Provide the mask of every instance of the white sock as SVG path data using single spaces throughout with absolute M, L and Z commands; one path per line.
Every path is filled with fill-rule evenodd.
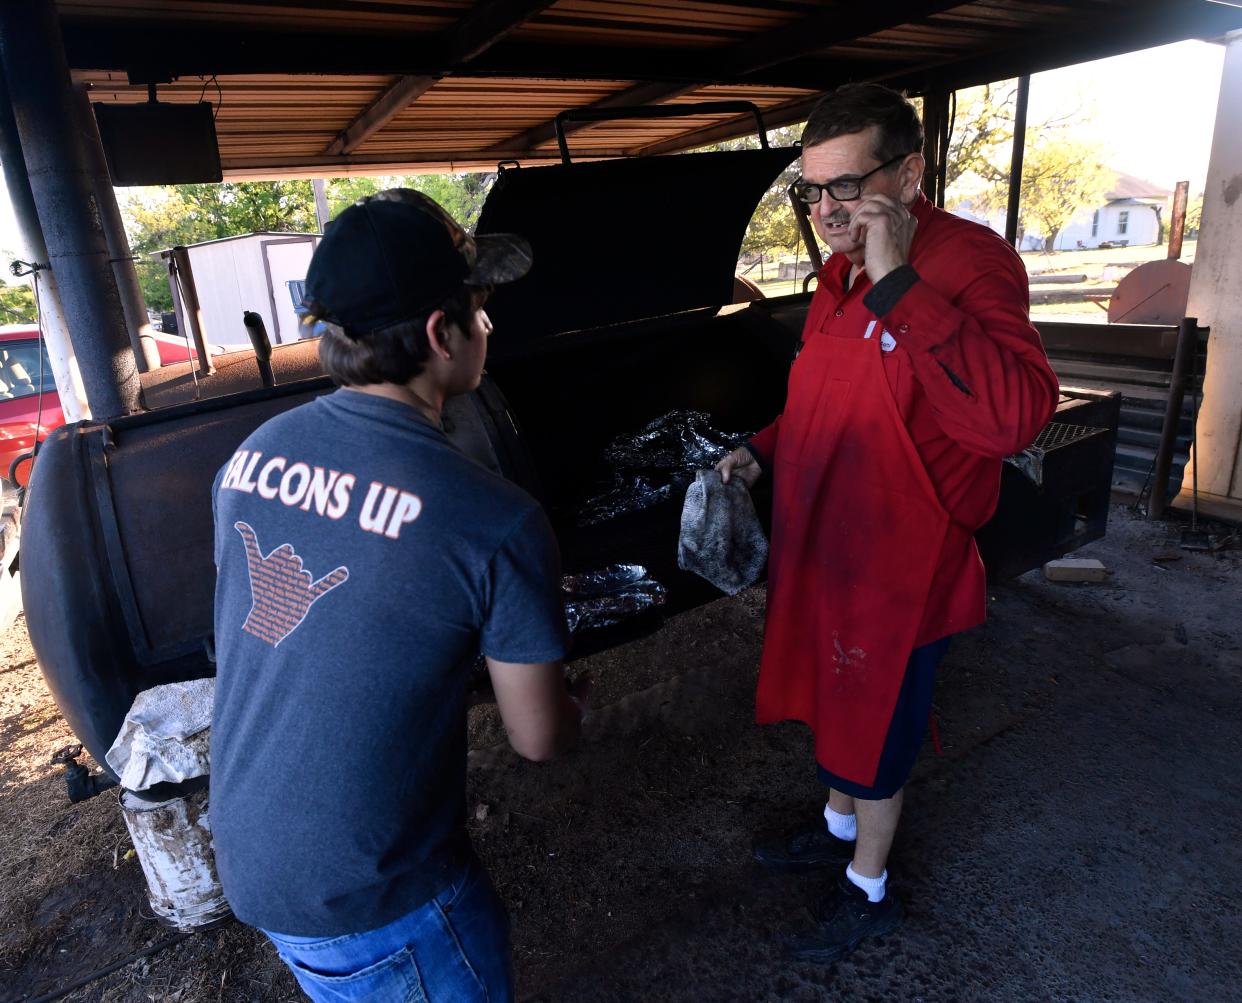
M 857 824 L 855 815 L 838 813 L 826 804 L 824 815 L 829 832 L 837 838 L 849 841 L 855 841 L 857 834 Z
M 887 875 L 886 869 L 879 877 L 872 878 L 863 876 L 854 871 L 852 863 L 847 866 L 846 874 L 849 881 L 864 891 L 867 895 L 869 902 L 877 903 L 884 899 Z

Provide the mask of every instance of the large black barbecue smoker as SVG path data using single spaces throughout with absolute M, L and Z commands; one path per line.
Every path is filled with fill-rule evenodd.
M 684 479 L 652 504 L 601 518 L 584 509 L 607 488 L 609 444 L 663 419 L 697 413 L 725 437 L 756 431 L 779 413 L 810 294 L 733 304 L 735 266 L 747 222 L 763 193 L 800 152 L 796 147 L 770 148 L 765 148 L 531 167 L 504 164 L 479 218 L 477 232 L 516 232 L 531 241 L 535 264 L 525 280 L 497 290 L 487 308 L 494 324 L 486 385 L 450 412 L 450 433 L 465 451 L 539 496 L 556 525 L 567 573 L 589 572 L 615 564 L 641 566 L 666 589 L 665 615 L 720 596 L 709 584 L 677 568 L 677 540 Z M 66 427 L 48 440 L 39 457 L 24 533 L 24 571 L 43 588 L 27 602 L 27 626 L 50 686 L 76 734 L 101 764 L 136 694 L 150 686 L 212 674 L 213 553 L 210 499 L 213 477 L 245 436 L 267 418 L 333 388 L 314 371 L 313 344 L 304 348 L 295 380 L 105 422 Z M 984 534 L 991 568 L 1004 576 L 1023 572 L 1104 534 L 1117 416 L 1116 395 L 1067 390 L 1055 420 L 1029 454 L 1007 465 L 1000 514 Z M 673 192 L 680 231 L 693 237 L 671 271 L 653 278 L 649 261 Z M 634 109 L 610 114 L 629 118 L 663 111 Z M 673 430 L 673 440 L 695 433 L 692 425 Z M 690 106 L 689 113 L 737 110 Z M 758 487 L 760 509 L 767 511 L 766 488 Z M 161 799 L 171 792 L 163 786 L 146 793 Z M 586 633 L 580 651 L 599 647 Z
M 612 565 L 639 565 L 666 591 L 663 606 L 620 629 L 578 635 L 578 656 L 658 626 L 659 619 L 721 595 L 677 567 L 675 554 L 685 469 L 647 476 L 644 505 L 600 506 L 600 497 L 631 486 L 615 467 L 616 444 L 662 427 L 683 445 L 706 433 L 718 445 L 757 430 L 779 413 L 811 293 L 734 303 L 734 271 L 747 223 L 761 197 L 798 154 L 797 147 L 769 148 L 764 127 L 802 120 L 817 90 L 850 79 L 877 79 L 921 93 L 929 133 L 927 193 L 940 195 L 952 88 L 1242 25 L 1242 12 L 1205 3 L 973 4 L 905 3 L 866 12 L 841 4 L 800 4 L 800 16 L 755 13 L 781 22 L 735 40 L 718 68 L 703 53 L 505 42 L 526 19 L 555 18 L 556 3 L 484 4 L 409 44 L 374 32 L 344 45 L 332 25 L 294 35 L 266 5 L 249 5 L 255 26 L 187 25 L 152 14 L 133 32 L 101 0 L 63 23 L 69 66 L 95 86 L 94 101 L 136 102 L 170 93 L 191 104 L 208 74 L 222 74 L 215 128 L 225 137 L 231 92 L 228 73 L 425 74 L 399 77 L 321 154 L 281 148 L 265 160 L 220 139 L 221 162 L 239 178 L 299 171 L 451 164 L 451 145 L 421 156 L 388 150 L 351 159 L 352 151 L 439 85 L 452 92 L 453 76 L 559 79 L 547 89 L 572 93 L 566 80 L 601 77 L 639 81 L 558 120 L 558 163 L 550 121 L 507 143 L 470 143 L 463 119 L 460 163 L 499 171 L 477 225 L 478 232 L 517 232 L 531 241 L 535 265 L 525 280 L 496 292 L 488 308 L 496 327 L 485 383 L 448 413 L 445 424 L 460 449 L 540 497 L 555 524 L 568 572 L 591 572 Z M 66 425 L 47 440 L 37 458 L 25 507 L 21 559 L 27 627 L 46 680 L 72 730 L 100 765 L 140 691 L 213 675 L 211 481 L 242 439 L 266 419 L 333 389 L 319 369 L 313 340 L 265 348 L 215 358 L 213 367 L 185 364 L 144 374 L 138 413 Z M 991 574 L 1002 578 L 1022 573 L 1104 534 L 1121 400 L 1114 391 L 1064 387 L 1057 414 L 1033 447 L 1004 466 L 1000 507 L 979 538 Z M 24 143 L 31 125 L 59 121 L 29 93 L 17 94 L 15 59 L 33 76 L 41 72 L 40 26 L 62 37 L 48 0 L 0 13 L 4 59 Z M 575 160 L 570 148 L 599 121 L 634 123 L 675 115 L 724 120 L 633 149 L 623 142 Z M 772 99 L 767 123 L 754 107 L 675 103 L 681 96 L 721 83 L 791 89 Z M 84 380 L 99 387 L 118 373 L 116 343 L 104 351 L 75 333 Z M 754 128 L 759 149 L 705 153 L 678 152 Z M 72 275 L 60 279 L 70 328 L 93 323 Z M 171 800 L 206 784 L 202 778 L 141 791 L 151 804 Z M 873 49 L 899 28 L 913 39 L 905 61 Z M 117 777 L 105 766 L 105 777 L 74 774 L 75 795 L 88 795 Z M 1091 21 L 1068 33 L 1059 12 L 1066 8 Z M 69 237 L 44 224 L 53 258 Z M 870 57 L 844 49 L 871 37 Z M 672 245 L 677 251 L 659 270 L 651 263 Z M 756 501 L 766 517 L 769 500 L 761 486 Z

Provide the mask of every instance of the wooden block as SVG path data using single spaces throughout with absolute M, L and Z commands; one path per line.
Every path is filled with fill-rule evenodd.
M 1043 570 L 1046 578 L 1051 581 L 1064 582 L 1101 582 L 1107 580 L 1110 571 L 1099 561 L 1094 559 L 1062 559 L 1046 563 Z

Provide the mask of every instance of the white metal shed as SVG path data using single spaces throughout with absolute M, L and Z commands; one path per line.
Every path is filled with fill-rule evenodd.
M 187 246 L 191 275 L 181 275 L 181 285 L 192 280 L 198 300 L 204 341 L 229 348 L 247 348 L 251 345 L 242 320 L 244 311 L 253 311 L 262 317 L 272 344 L 290 343 L 304 336 L 294 307 L 320 234 L 260 232 L 215 240 Z M 184 295 L 170 275 L 170 282 L 180 330 L 185 330 Z M 160 252 L 167 259 L 172 251 Z

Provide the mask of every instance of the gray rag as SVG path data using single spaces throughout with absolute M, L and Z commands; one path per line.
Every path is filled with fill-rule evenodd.
M 118 776 L 122 787 L 132 791 L 140 791 L 160 782 L 177 782 L 210 773 L 209 746 L 215 679 L 210 677 L 183 682 L 161 685 L 138 693 L 112 746 L 105 755 L 106 761 Z
M 768 557 L 768 545 L 746 485 L 736 476 L 726 485 L 717 470 L 696 471 L 696 480 L 688 487 L 682 512 L 678 553 L 678 567 L 699 575 L 727 594 L 734 595 L 755 582 L 763 572 Z

